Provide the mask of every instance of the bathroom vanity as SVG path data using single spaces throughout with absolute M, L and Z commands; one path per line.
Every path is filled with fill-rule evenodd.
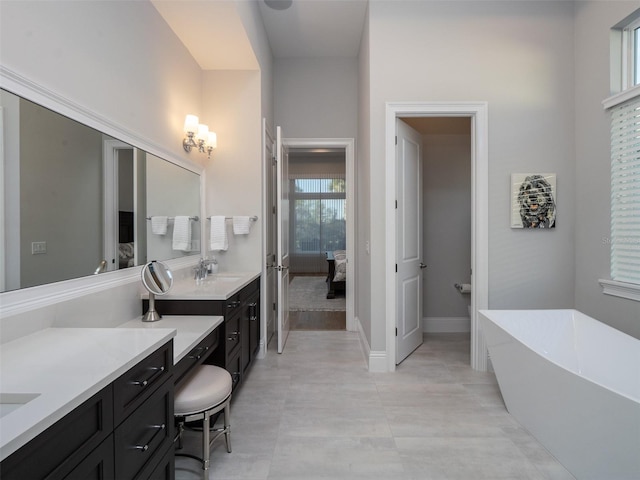
M 202 362 L 216 349 L 223 320 L 221 316 L 180 317 L 167 316 L 158 322 L 144 323 L 137 319 L 127 322 L 116 328 L 49 328 L 4 344 L 2 349 L 0 433 L 1 469 L 3 479 L 70 478 L 123 479 L 174 478 L 173 441 L 174 437 L 173 398 L 175 384 L 180 382 L 192 367 Z
M 185 279 L 175 283 L 170 293 L 155 300 L 156 309 L 163 315 L 220 315 L 224 317 L 219 344 L 207 362 L 227 369 L 232 376 L 234 390 L 240 386 L 259 350 L 260 332 L 260 273 L 222 273 L 212 275 L 197 283 L 192 279 Z M 145 299 L 143 309 L 147 308 L 148 303 Z

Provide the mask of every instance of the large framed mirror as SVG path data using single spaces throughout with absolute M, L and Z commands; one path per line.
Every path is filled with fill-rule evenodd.
M 201 222 L 201 181 L 200 174 L 56 112 L 6 90 L 0 89 L 0 175 L 3 189 L 1 242 L 3 247 L 0 262 L 0 293 L 143 265 L 152 260 L 162 261 L 200 254 Z M 192 220 L 188 224 L 190 243 L 176 247 L 173 238 L 175 217 L 186 216 Z M 163 234 L 151 228 L 152 216 L 166 217 L 167 227 Z

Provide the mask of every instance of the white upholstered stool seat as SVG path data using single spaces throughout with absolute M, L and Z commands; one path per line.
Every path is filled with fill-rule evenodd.
M 202 457 L 180 452 L 175 455 L 186 456 L 200 460 L 205 474 L 209 469 L 210 446 L 217 437 L 224 434 L 226 443 L 227 451 L 231 453 L 230 432 L 230 404 L 232 389 L 232 379 L 227 370 L 213 365 L 201 365 L 196 367 L 183 384 L 178 387 L 175 393 L 174 404 L 174 414 L 178 419 L 178 432 L 179 448 L 181 448 L 181 437 L 185 422 L 202 420 Z M 213 430 L 216 434 L 210 439 L 210 416 L 224 409 L 224 423 L 222 428 Z

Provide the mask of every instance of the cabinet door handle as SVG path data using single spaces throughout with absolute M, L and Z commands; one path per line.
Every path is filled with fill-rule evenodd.
M 204 346 L 194 350 L 190 356 L 189 357 L 189 358 L 198 360 L 202 358 L 202 354 L 207 351 L 208 351 L 209 347 L 208 346 Z
M 139 386 L 144 388 L 145 387 L 154 380 L 154 378 L 162 374 L 165 370 L 164 366 L 160 366 L 162 367 L 152 367 L 148 370 L 154 371 L 153 372 L 147 379 L 128 382 L 132 385 Z
M 139 450 L 144 453 L 145 452 L 149 449 L 149 446 L 160 433 L 164 431 L 166 427 L 164 423 L 160 425 L 152 425 L 150 428 L 156 429 L 150 440 L 143 445 L 136 445 L 132 448 Z
M 230 332 L 229 336 L 228 337 L 228 341 L 234 341 L 238 338 L 239 334 L 239 332 Z

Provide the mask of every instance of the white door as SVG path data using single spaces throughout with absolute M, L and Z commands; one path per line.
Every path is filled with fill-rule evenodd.
M 281 127 L 278 126 L 276 132 L 276 158 L 278 174 L 277 179 L 277 230 L 278 234 L 277 249 L 278 293 L 277 309 L 278 323 L 278 353 L 282 353 L 289 333 L 289 208 L 288 158 L 288 149 L 283 145 Z
M 396 290 L 397 305 L 396 318 L 396 364 L 400 363 L 422 343 L 422 271 L 425 266 L 422 262 L 422 167 L 422 144 L 421 135 L 398 118 L 396 125 L 397 140 L 396 149 L 396 172 L 397 186 L 396 224 L 397 228 L 396 249 Z
M 278 290 L 277 259 L 278 222 L 277 215 L 277 181 L 278 173 L 275 152 L 275 139 L 264 118 L 263 120 L 263 136 L 264 140 L 263 153 L 266 207 L 264 211 L 265 225 L 265 259 L 266 265 L 265 272 L 265 319 L 263 323 L 264 341 L 265 351 L 275 335 L 277 322 L 277 294 Z

